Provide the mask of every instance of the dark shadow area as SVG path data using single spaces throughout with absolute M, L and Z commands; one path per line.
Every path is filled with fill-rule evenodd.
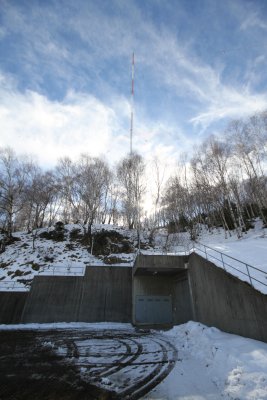
M 57 354 L 48 346 L 43 346 L 35 331 L 5 331 L 0 333 L 0 400 L 7 400 L 89 400 L 106 400 L 117 399 L 116 394 L 103 390 L 81 380 L 75 366 L 71 362 L 67 363 L 65 359 Z M 42 340 L 46 335 L 49 342 L 49 332 L 42 332 Z

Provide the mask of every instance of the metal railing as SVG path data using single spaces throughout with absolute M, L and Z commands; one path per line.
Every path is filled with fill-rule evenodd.
M 225 271 L 233 274 L 231 271 L 233 270 L 238 273 L 238 278 L 240 278 L 240 273 L 244 280 L 249 283 L 252 287 L 256 288 L 255 282 L 267 288 L 267 272 L 262 270 L 247 263 L 239 260 L 235 258 L 210 247 L 199 242 L 195 242 L 192 248 L 192 252 L 199 252 L 204 254 L 207 260 L 215 260 L 217 265 L 218 263 Z
M 171 255 L 175 256 L 184 255 L 189 255 L 192 251 L 192 245 L 191 243 L 189 244 L 173 245 L 169 246 L 166 248 L 159 247 L 159 246 L 152 249 L 146 250 L 141 250 L 140 253 L 146 255 L 166 255 L 171 256 Z
M 50 265 L 40 268 L 40 270 L 35 273 L 34 276 L 84 276 L 87 265 L 82 266 L 75 266 L 70 264 L 68 265 Z M 24 282 L 20 282 L 16 280 L 0 280 L 0 291 L 30 291 L 31 283 L 34 278 L 30 279 L 28 284 Z M 135 257 L 128 263 L 116 264 L 118 266 L 127 267 L 133 267 L 135 261 Z M 91 263 L 87 266 L 109 267 L 112 267 L 112 264 L 101 264 L 99 262 L 95 263 Z
M 25 285 L 24 283 L 19 282 L 15 280 L 2 280 L 4 281 L 0 281 L 0 291 L 11 291 L 22 292 L 29 291 L 30 289 L 30 283 L 29 285 Z
M 148 253 L 140 251 L 142 254 L 167 255 L 188 255 L 194 252 L 204 254 L 206 259 L 210 261 L 215 261 L 216 265 L 223 268 L 227 272 L 231 273 L 241 279 L 240 275 L 254 288 L 259 289 L 256 286 L 262 285 L 264 288 L 264 292 L 267 292 L 267 272 L 219 251 L 199 242 L 198 242 L 188 244 L 179 246 L 173 246 L 175 251 L 170 251 L 162 249 L 155 249 Z M 36 275 L 49 276 L 83 276 L 85 272 L 86 266 L 74 266 L 70 264 L 68 265 L 52 265 L 41 268 Z M 16 291 L 29 291 L 30 286 L 16 280 L 4 280 L 0 282 L 0 291 L 7 291 L 11 290 Z M 136 255 L 136 253 L 132 260 L 128 263 L 125 266 L 134 267 Z M 112 267 L 112 265 L 95 263 L 90 263 L 90 265 L 95 266 Z
M 43 268 L 43 269 L 39 271 L 38 275 L 47 276 L 51 276 L 49 275 L 56 276 L 83 276 L 85 271 L 85 266 L 78 266 L 66 265 L 68 266 L 62 265 L 50 265 Z

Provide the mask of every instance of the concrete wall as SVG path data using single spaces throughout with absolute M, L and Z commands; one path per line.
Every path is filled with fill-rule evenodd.
M 19 323 L 21 319 L 21 315 L 29 292 L 0 292 L 0 324 L 14 324 Z
M 173 283 L 174 291 L 173 295 L 174 299 L 174 325 L 177 325 L 188 322 L 188 321 L 193 319 L 192 301 L 191 300 L 189 284 L 188 277 L 188 271 L 186 270 L 182 273 L 181 273 L 175 277 Z
M 102 321 L 131 322 L 132 294 L 132 268 L 116 267 L 88 267 L 83 281 L 84 282 L 79 315 L 79 320 L 89 322 Z
M 222 269 L 217 267 L 197 254 L 191 254 L 189 260 L 189 279 L 192 293 L 193 315 L 194 320 L 210 326 L 214 326 L 224 331 L 267 342 L 267 296 L 255 290 L 247 284 L 227 273 Z
M 267 342 L 267 297 L 208 261 L 196 254 L 191 254 L 189 258 L 188 270 L 183 268 L 185 259 L 181 257 L 152 256 L 152 258 L 140 257 L 139 261 L 140 271 L 135 269 L 136 274 L 132 276 L 132 268 L 114 267 L 87 267 L 84 277 L 72 277 L 38 276 L 34 278 L 30 292 L 0 292 L 0 323 L 39 322 L 98 322 L 102 321 L 131 322 L 135 315 L 134 301 L 136 295 L 167 296 L 171 295 L 173 308 L 173 323 L 178 324 L 193 320 L 198 321 L 209 326 L 214 326 L 225 331 Z M 158 271 L 154 276 L 153 268 Z
M 104 321 L 123 322 L 131 322 L 131 304 L 132 294 L 131 277 L 132 269 L 120 267 L 87 267 L 86 272 L 84 277 L 71 277 L 39 276 L 35 277 L 22 316 L 21 322 L 25 323 L 34 322 L 92 322 Z
M 83 287 L 83 277 L 43 276 L 36 276 L 33 281 L 31 289 L 28 296 L 22 316 L 21 321 L 23 323 L 40 322 L 38 323 L 55 322 L 73 322 L 78 321 L 79 310 L 80 306 L 81 295 Z
M 165 268 L 163 269 L 172 268 L 179 268 L 183 269 L 185 265 L 185 264 L 188 260 L 188 256 L 178 256 L 158 255 L 142 255 L 138 256 L 135 263 L 134 270 L 138 268 L 158 268 L 156 269 Z

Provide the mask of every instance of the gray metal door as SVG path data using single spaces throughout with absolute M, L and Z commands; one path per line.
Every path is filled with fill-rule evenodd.
M 171 296 L 136 296 L 135 301 L 135 314 L 136 323 L 145 324 L 172 324 L 172 303 Z

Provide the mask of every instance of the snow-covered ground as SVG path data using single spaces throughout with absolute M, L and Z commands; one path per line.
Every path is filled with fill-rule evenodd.
M 190 322 L 157 334 L 156 339 L 160 334 L 162 339 L 170 342 L 177 348 L 177 358 L 175 366 L 168 376 L 149 393 L 142 400 L 217 400 L 221 399 L 234 400 L 267 400 L 267 344 L 257 341 L 222 332 L 215 328 L 209 328 L 199 323 Z M 76 324 L 38 324 L 16 325 L 1 325 L 0 329 L 65 329 L 71 329 L 108 331 L 111 336 L 113 330 L 134 334 L 134 328 L 128 324 L 103 323 L 97 324 Z M 147 341 L 147 353 L 153 355 L 153 347 L 155 343 L 151 340 L 151 350 Z M 129 379 L 136 380 L 136 371 L 132 369 L 132 375 Z M 86 379 L 85 370 L 81 368 L 81 379 Z M 113 382 L 112 373 L 108 378 L 109 382 Z M 146 363 L 150 362 L 146 358 Z
M 168 377 L 143 399 L 150 400 L 216 400 L 220 399 L 243 400 L 267 400 L 267 344 L 261 342 L 222 332 L 215 328 L 209 328 L 201 324 L 193 322 L 189 322 L 183 325 L 177 326 L 164 334 L 173 339 L 178 352 L 178 360 L 175 367 Z
M 208 246 L 218 252 L 206 248 L 208 258 L 218 266 L 223 267 L 222 258 L 220 252 L 224 254 L 223 258 L 225 267 L 227 271 L 245 281 L 250 282 L 248 273 L 252 279 L 252 283 L 255 288 L 263 293 L 267 294 L 267 229 L 262 227 L 262 222 L 257 220 L 253 229 L 251 229 L 239 239 L 233 233 L 231 237 L 225 238 L 224 230 L 217 230 L 210 233 L 206 230 L 203 230 L 198 240 L 202 244 L 196 243 L 196 247 L 201 250 L 195 250 L 201 255 L 205 257 L 205 248 L 201 244 Z M 235 260 L 241 261 L 241 263 Z
M 78 241 L 71 239 L 71 232 L 75 231 L 82 232 L 82 227 L 79 225 L 72 224 L 64 226 L 65 231 L 65 241 L 60 241 L 50 240 L 39 236 L 43 233 L 49 232 L 55 228 L 48 228 L 40 229 L 37 234 L 33 245 L 33 235 L 26 232 L 17 232 L 12 235 L 20 240 L 7 246 L 4 252 L 0 256 L 0 290 L 10 291 L 15 290 L 26 291 L 30 289 L 30 284 L 35 275 L 53 275 L 57 276 L 62 275 L 75 276 L 84 275 L 85 267 L 91 265 L 103 265 L 103 261 L 89 253 L 87 248 Z M 131 254 L 119 254 L 126 262 L 117 264 L 120 267 L 132 265 L 135 256 L 134 252 Z M 118 227 L 104 225 L 94 226 L 95 230 L 109 229 L 121 231 Z M 122 232 L 126 237 L 129 236 L 129 231 L 123 230 Z

